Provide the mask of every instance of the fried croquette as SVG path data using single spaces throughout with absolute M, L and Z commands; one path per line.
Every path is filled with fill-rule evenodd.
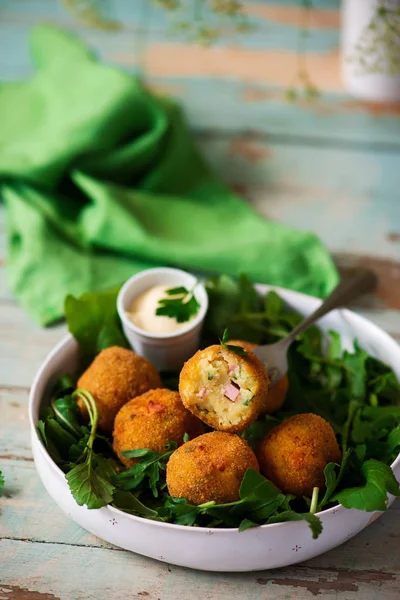
M 269 378 L 261 362 L 252 352 L 245 356 L 240 356 L 219 345 L 214 345 L 198 352 L 186 362 L 180 374 L 179 389 L 183 403 L 191 412 L 214 429 L 233 433 L 242 431 L 247 427 L 258 417 L 268 392 Z
M 126 458 L 121 452 L 141 448 L 148 448 L 157 452 L 161 452 L 169 441 L 174 441 L 180 445 L 183 441 L 185 432 L 192 438 L 202 434 L 204 430 L 202 422 L 192 415 L 184 406 L 178 392 L 165 389 L 155 389 L 138 396 L 127 403 L 122 407 L 115 418 L 113 436 L 113 448 L 123 464 L 130 467 L 136 460 Z
M 330 424 L 319 416 L 309 413 L 293 416 L 273 429 L 261 439 L 256 449 L 256 453 L 260 466 L 261 473 L 285 493 L 299 497 L 303 496 L 310 497 L 314 487 L 325 488 L 324 468 L 330 462 L 341 463 L 341 453 L 333 430 Z
M 172 497 L 185 498 L 189 503 L 197 505 L 210 501 L 221 503 L 233 502 L 239 499 L 239 489 L 245 472 L 249 468 L 259 471 L 258 463 L 254 453 L 245 440 L 236 435 L 219 431 L 215 431 L 200 436 L 188 442 L 175 451 L 171 456 L 167 465 L 166 479 L 169 493 Z
M 125 348 L 115 346 L 107 348 L 98 354 L 91 364 L 81 376 L 78 381 L 78 388 L 84 388 L 92 394 L 96 402 L 98 410 L 98 429 L 108 433 L 112 432 L 115 417 L 120 408 L 131 399 L 151 389 L 161 387 L 161 380 L 157 369 L 146 359 Z M 79 399 L 78 404 L 83 416 L 87 418 L 87 411 L 83 402 Z
M 261 414 L 272 414 L 280 409 L 283 405 L 285 401 L 289 385 L 288 375 L 284 375 L 276 384 L 270 386 L 261 411 Z M 227 344 L 240 346 L 250 353 L 252 351 L 259 346 L 251 342 L 240 340 L 230 340 Z
M 287 375 L 285 374 L 278 382 L 270 387 L 261 411 L 261 414 L 272 414 L 279 410 L 284 404 L 288 390 L 289 384 L 289 380 Z

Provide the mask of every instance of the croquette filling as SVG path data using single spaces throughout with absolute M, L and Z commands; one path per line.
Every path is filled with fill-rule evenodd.
M 209 413 L 213 413 L 221 425 L 226 426 L 236 424 L 245 418 L 249 407 L 256 393 L 257 383 L 254 377 L 250 373 L 245 364 L 239 364 L 234 357 L 230 361 L 219 353 L 214 359 L 205 358 L 200 361 L 198 367 L 198 377 L 197 383 L 196 406 L 200 417 Z

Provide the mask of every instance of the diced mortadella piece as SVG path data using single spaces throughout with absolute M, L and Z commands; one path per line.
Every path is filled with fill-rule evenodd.
M 207 388 L 203 386 L 200 390 L 198 394 L 198 395 L 200 398 L 204 398 L 205 395 L 207 391 Z
M 240 393 L 240 388 L 239 390 L 236 386 L 231 383 L 230 383 L 225 387 L 224 394 L 228 399 L 229 399 L 234 402 L 237 398 Z
M 164 412 L 165 409 L 163 405 L 162 405 L 158 402 L 154 401 L 150 401 L 148 404 L 148 412 L 151 413 L 160 413 Z

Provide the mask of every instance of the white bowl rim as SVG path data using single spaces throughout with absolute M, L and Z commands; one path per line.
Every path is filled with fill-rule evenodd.
M 33 412 L 33 402 L 37 394 L 37 388 L 47 364 L 50 360 L 60 352 L 65 350 L 65 346 L 75 340 L 72 334 L 68 332 L 55 346 L 46 357 L 35 377 L 30 390 L 29 403 L 29 419 L 31 431 L 35 436 L 45 460 L 65 479 L 65 474 L 57 464 L 53 461 L 43 443 L 38 433 Z M 187 532 L 192 532 L 198 534 L 207 534 L 210 532 L 221 535 L 235 532 L 239 533 L 239 528 L 217 528 L 188 526 L 154 520 L 130 514 L 109 504 L 104 507 L 115 513 L 122 514 L 135 522 L 142 522 L 151 523 L 156 526 L 174 530 L 178 529 Z M 388 343 L 395 346 L 399 352 L 399 346 L 391 336 L 381 328 L 370 321 L 366 318 L 348 309 L 340 309 L 341 313 L 352 320 L 361 323 L 367 322 L 369 327 L 377 333 L 385 338 Z M 299 292 L 275 286 L 271 286 L 267 284 L 260 284 L 264 287 L 277 292 L 289 293 L 308 300 L 316 300 L 322 303 L 321 299 Z M 342 511 L 350 510 L 339 504 L 328 509 L 315 513 L 316 516 L 323 517 Z M 256 530 L 286 526 L 292 525 L 297 522 L 286 521 L 278 523 L 264 524 L 254 528 Z M 400 453 L 390 466 L 393 471 L 400 463 Z M 381 511 L 372 511 L 372 513 Z

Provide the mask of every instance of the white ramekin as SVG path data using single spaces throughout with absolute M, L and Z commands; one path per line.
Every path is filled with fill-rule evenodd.
M 132 348 L 140 355 L 148 359 L 160 371 L 176 370 L 181 368 L 184 362 L 198 350 L 201 330 L 208 307 L 208 297 L 204 285 L 200 282 L 191 274 L 178 269 L 161 267 L 145 270 L 133 276 L 124 284 L 119 293 L 117 301 L 117 310 L 122 323 L 123 330 Z M 195 286 L 194 295 L 200 306 L 198 313 L 187 325 L 178 331 L 169 333 L 150 333 L 140 328 L 132 322 L 128 315 L 129 310 L 134 298 L 154 286 L 164 284 L 172 287 L 183 286 L 190 290 Z

